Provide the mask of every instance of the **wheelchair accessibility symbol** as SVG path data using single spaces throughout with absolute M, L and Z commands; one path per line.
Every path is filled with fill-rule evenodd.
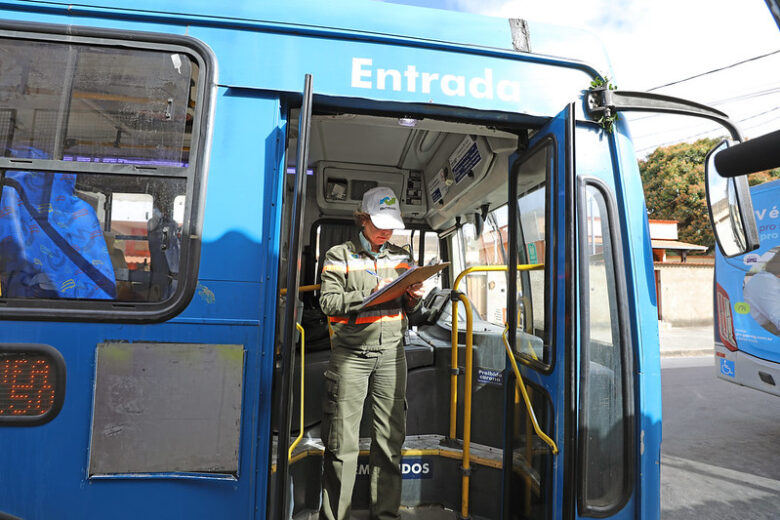
M 735 370 L 734 361 L 729 360 L 725 359 L 721 359 L 720 370 L 723 375 L 730 377 L 735 377 Z

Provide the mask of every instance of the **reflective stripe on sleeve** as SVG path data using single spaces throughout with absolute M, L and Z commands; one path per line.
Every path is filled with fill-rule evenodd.
M 323 272 L 328 271 L 340 272 L 345 273 L 347 272 L 347 265 L 342 264 L 328 263 L 330 264 L 325 264 L 322 269 Z
M 385 309 L 387 310 L 371 311 L 365 311 L 353 316 L 333 316 L 329 317 L 330 323 L 343 324 L 347 324 L 351 322 L 354 324 L 365 324 L 396 321 L 402 320 L 404 315 L 400 309 Z
M 388 311 L 375 311 L 363 312 L 358 315 L 355 320 L 355 324 L 364 324 L 382 322 L 398 321 L 403 319 L 403 313 L 399 310 L 392 310 Z

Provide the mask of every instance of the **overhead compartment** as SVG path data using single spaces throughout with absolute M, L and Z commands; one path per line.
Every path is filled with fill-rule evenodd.
M 497 190 L 506 180 L 509 154 L 516 148 L 516 142 L 513 138 L 489 137 L 478 135 L 448 134 L 425 169 L 426 196 L 430 210 L 427 216 L 428 221 L 432 228 L 439 229 L 452 224 L 455 217 L 462 214 L 469 208 L 477 207 L 482 204 L 504 203 L 506 199 L 505 192 L 496 200 Z
M 326 161 L 321 161 L 316 164 L 317 202 L 323 213 L 330 215 L 349 215 L 358 209 L 364 193 L 373 188 L 380 186 L 391 188 L 400 199 L 401 209 L 403 218 L 420 219 L 426 212 L 422 172 L 418 171 L 384 166 Z

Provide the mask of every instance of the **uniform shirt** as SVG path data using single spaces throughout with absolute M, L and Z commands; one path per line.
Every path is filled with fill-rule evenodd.
M 379 278 L 368 272 L 376 273 L 380 278 L 394 279 L 414 265 L 411 254 L 404 249 L 388 243 L 374 256 L 364 247 L 360 236 L 356 235 L 353 239 L 330 249 L 326 254 L 322 270 L 320 304 L 322 311 L 328 316 L 333 333 L 331 340 L 332 346 L 340 346 L 362 351 L 375 351 L 402 343 L 407 326 L 406 313 L 415 311 L 422 304 L 418 301 L 413 307 L 405 308 L 403 298 L 359 310 L 363 301 L 377 285 Z

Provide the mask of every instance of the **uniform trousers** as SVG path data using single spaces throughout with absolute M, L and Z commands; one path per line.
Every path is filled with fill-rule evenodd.
M 371 411 L 370 484 L 371 518 L 377 520 L 397 519 L 400 503 L 402 477 L 400 467 L 402 447 L 406 431 L 406 392 L 407 369 L 402 339 L 396 344 L 384 345 L 378 350 L 361 351 L 337 346 L 332 348 L 329 366 L 325 374 L 326 392 L 323 405 L 322 439 L 325 446 L 323 461 L 323 500 L 319 520 L 347 520 L 350 516 L 353 489 L 356 477 L 359 448 L 359 430 L 364 402 L 368 396 Z

